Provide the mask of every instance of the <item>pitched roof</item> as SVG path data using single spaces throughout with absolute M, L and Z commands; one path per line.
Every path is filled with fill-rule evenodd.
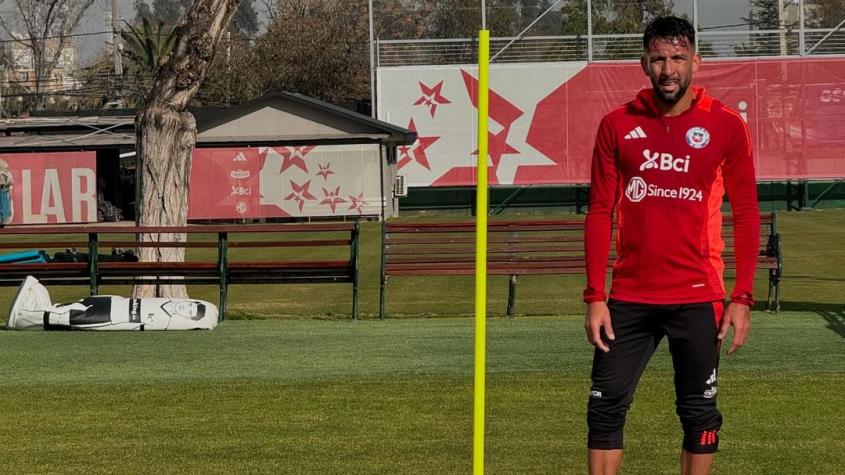
M 391 146 L 412 144 L 416 139 L 415 132 L 326 102 L 296 93 L 274 91 L 232 107 L 190 108 L 197 122 L 197 147 L 212 147 L 353 144 L 379 143 Z M 58 117 L 51 114 L 23 119 L 0 120 L 0 152 L 79 150 L 107 148 L 130 148 L 134 146 L 134 110 L 104 112 L 98 111 L 78 112 Z

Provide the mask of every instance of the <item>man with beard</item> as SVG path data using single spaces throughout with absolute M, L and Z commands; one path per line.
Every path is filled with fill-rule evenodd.
M 644 32 L 641 65 L 652 84 L 632 101 L 605 115 L 599 127 L 592 162 L 592 180 L 585 236 L 587 283 L 583 298 L 587 305 L 585 325 L 588 340 L 595 346 L 588 410 L 588 463 L 590 474 L 615 474 L 621 464 L 625 418 L 641 373 L 662 338 L 666 335 L 673 361 L 677 411 L 684 433 L 681 455 L 681 474 L 709 474 L 723 418 L 716 407 L 718 362 L 721 343 L 731 326 L 735 329 L 729 355 L 745 344 L 749 329 L 753 282 L 759 239 L 759 209 L 749 133 L 741 116 L 690 83 L 702 62 L 695 48 L 695 31 L 688 22 L 675 16 L 655 19 Z M 726 191 L 734 213 L 736 278 L 728 306 L 724 308 L 722 217 L 720 208 Z M 605 291 L 605 276 L 611 245 L 614 209 L 616 221 L 616 257 L 609 300 Z

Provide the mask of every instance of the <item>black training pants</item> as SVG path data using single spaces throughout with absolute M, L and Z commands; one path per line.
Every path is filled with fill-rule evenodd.
M 612 326 L 616 339 L 610 343 L 610 351 L 606 354 L 596 348 L 594 355 L 591 388 L 588 406 L 588 447 L 592 449 L 623 449 L 623 428 L 636 386 L 647 363 L 663 336 L 667 336 L 673 361 L 676 398 L 676 410 L 684 431 L 683 448 L 692 453 L 714 453 L 718 447 L 718 431 L 723 420 L 716 406 L 717 378 L 720 345 L 717 336 L 723 310 L 722 302 L 715 302 L 675 305 L 654 305 L 622 302 L 611 299 L 608 303 Z

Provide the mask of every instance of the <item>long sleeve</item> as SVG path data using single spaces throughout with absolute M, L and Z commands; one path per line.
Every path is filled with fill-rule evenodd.
M 756 268 L 759 246 L 760 220 L 759 203 L 757 193 L 755 172 L 750 135 L 744 121 L 736 114 L 737 124 L 733 127 L 736 131 L 735 138 L 723 166 L 725 189 L 728 195 L 734 217 L 734 246 L 736 258 L 736 284 L 730 295 L 731 301 L 750 305 L 754 304 L 753 291 L 754 275 Z
M 617 200 L 618 186 L 618 172 L 616 166 L 616 146 L 613 130 L 608 117 L 604 117 L 599 127 L 591 165 L 591 181 L 589 207 L 585 225 L 584 243 L 587 283 L 583 296 L 585 302 L 604 301 L 607 297 L 605 289 L 606 270 L 611 246 L 613 209 Z

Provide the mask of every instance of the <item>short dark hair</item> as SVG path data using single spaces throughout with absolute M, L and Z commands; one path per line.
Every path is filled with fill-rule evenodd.
M 673 16 L 655 18 L 646 28 L 643 37 L 643 46 L 645 50 L 648 50 L 652 41 L 656 39 L 672 40 L 679 39 L 684 39 L 688 44 L 690 50 L 695 50 L 695 30 L 691 24 L 685 19 Z

